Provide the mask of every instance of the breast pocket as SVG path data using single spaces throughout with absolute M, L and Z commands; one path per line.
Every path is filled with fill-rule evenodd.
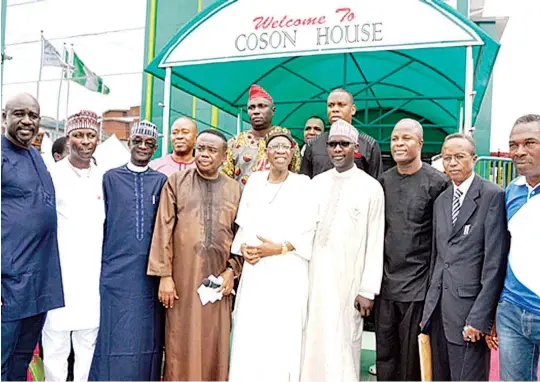
M 420 224 L 424 222 L 428 217 L 428 213 L 430 205 L 430 200 L 424 197 L 414 197 L 410 202 L 407 207 L 407 217 L 409 221 Z
M 149 195 L 146 199 L 145 203 L 145 207 L 147 215 L 148 216 L 153 220 L 154 219 L 158 209 L 160 200 L 160 195 L 158 194 L 152 194 L 154 195 Z
M 15 186 L 9 185 L 5 186 L 4 184 L 2 187 L 2 196 L 7 196 L 13 198 L 21 198 L 25 196 L 25 192 L 20 188 Z
M 363 216 L 362 209 L 358 206 L 353 205 L 353 206 L 348 207 L 349 216 L 353 222 L 357 222 L 362 221 Z

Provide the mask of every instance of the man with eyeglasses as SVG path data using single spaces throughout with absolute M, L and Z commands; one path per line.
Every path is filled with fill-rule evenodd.
M 166 175 L 149 168 L 150 159 L 157 148 L 158 131 L 155 125 L 148 121 L 142 121 L 133 125 L 128 145 L 131 152 L 131 159 L 127 164 L 109 171 L 103 176 L 103 186 L 106 216 L 100 282 L 101 307 L 100 327 L 89 379 L 102 381 L 117 380 L 149 380 L 154 381 L 160 379 L 163 341 L 163 309 L 157 298 L 159 283 L 159 278 L 146 275 L 154 224 L 161 190 L 167 179 Z
M 334 167 L 332 161 L 328 156 L 326 144 L 329 138 L 329 133 L 325 132 L 311 139 L 306 146 L 301 165 L 301 173 L 307 175 L 312 178 Z M 376 179 L 380 176 L 383 170 L 382 158 L 379 145 L 373 137 L 359 132 L 357 146 L 354 153 L 354 162 L 357 167 Z M 329 95 L 327 101 L 327 114 L 329 122 L 332 124 L 341 119 L 351 124 L 353 123 L 353 118 L 356 112 L 353 95 L 346 89 L 339 88 L 332 91 Z
M 506 220 L 504 192 L 499 186 L 474 174 L 475 155 L 475 142 L 471 136 L 463 134 L 453 134 L 446 137 L 442 150 L 443 165 L 452 182 L 452 186 L 447 188 L 435 202 L 433 216 L 433 228 L 432 275 L 425 302 L 421 326 L 423 332 L 430 334 L 432 352 L 433 380 L 488 380 L 490 355 L 484 336 L 490 332 L 495 316 L 498 299 L 503 286 L 509 242 Z
M 147 271 L 148 275 L 160 277 L 158 297 L 166 309 L 165 336 L 165 381 L 226 381 L 228 376 L 232 298 L 230 294 L 234 285 L 234 278 L 240 276 L 242 262 L 239 256 L 230 254 L 235 228 L 235 220 L 240 198 L 240 187 L 237 182 L 220 173 L 219 169 L 226 157 L 227 143 L 225 136 L 217 130 L 209 129 L 199 133 L 196 143 L 195 160 L 196 168 L 177 172 L 169 177 L 163 188 L 155 225 Z M 221 284 L 216 290 L 220 298 L 213 302 L 200 299 L 198 292 L 206 294 L 202 283 L 213 275 Z
M 385 218 L 386 222 L 384 256 L 384 272 L 381 291 L 375 302 L 375 322 L 377 369 L 377 377 L 383 381 L 408 380 L 421 380 L 418 345 L 419 325 L 421 318 L 428 285 L 432 245 L 432 225 L 433 205 L 437 197 L 448 187 L 448 178 L 440 172 L 421 160 L 421 152 L 423 145 L 423 129 L 420 123 L 415 120 L 406 118 L 399 121 L 392 130 L 390 146 L 392 156 L 397 165 L 383 173 L 379 179 L 385 193 Z
M 358 133 L 355 127 L 339 118 L 332 126 L 328 135 L 327 152 L 335 168 L 315 177 L 312 181 L 313 190 L 317 190 L 318 202 L 315 206 L 320 220 L 317 227 L 309 272 L 310 284 L 308 315 L 306 326 L 304 357 L 301 377 L 302 381 L 349 381 L 360 380 L 360 355 L 362 342 L 363 318 L 371 314 L 374 297 L 379 293 L 383 270 L 384 216 L 384 195 L 380 183 L 355 166 L 354 155 L 357 148 Z

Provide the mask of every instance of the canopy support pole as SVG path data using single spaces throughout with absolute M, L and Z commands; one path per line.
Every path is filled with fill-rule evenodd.
M 458 124 L 457 129 L 458 127 L 458 132 L 462 133 L 464 130 L 464 102 L 462 101 L 460 101 L 458 107 L 459 111 L 458 109 L 459 115 Z
M 473 87 L 474 74 L 473 57 L 472 46 L 467 46 L 466 49 L 465 81 L 464 108 L 464 120 L 463 133 L 468 134 L 472 134 L 472 115 L 474 94 Z
M 347 84 L 347 53 L 343 54 L 344 61 L 343 66 L 343 88 L 346 88 Z
M 171 85 L 172 67 L 166 67 L 165 77 L 164 92 L 163 106 L 164 106 L 163 112 L 162 147 L 162 157 L 168 155 L 169 132 L 170 118 L 170 111 L 171 89 Z
M 242 107 L 239 107 L 238 112 L 237 118 L 237 122 L 236 135 L 240 134 L 241 133 L 242 121 Z

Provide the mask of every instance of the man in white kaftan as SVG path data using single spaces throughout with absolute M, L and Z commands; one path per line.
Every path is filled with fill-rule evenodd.
M 100 304 L 99 285 L 105 213 L 102 182 L 103 174 L 92 162 L 92 156 L 97 145 L 99 124 L 95 113 L 83 111 L 68 118 L 66 128 L 68 142 L 71 148 L 69 156 L 54 164 L 50 171 L 55 186 L 58 218 L 58 241 L 65 300 L 65 307 L 49 311 L 45 322 L 42 339 L 44 358 L 45 380 L 50 381 L 65 381 L 67 377 L 68 361 L 72 340 L 75 355 L 74 374 L 74 381 L 87 381 L 99 327 Z
M 306 176 L 293 173 L 286 169 L 292 158 L 292 150 L 295 143 L 290 133 L 278 131 L 267 140 L 267 156 L 270 162 L 270 171 L 255 172 L 250 177 L 243 192 L 236 222 L 240 226 L 230 252 L 241 255 L 241 244 L 248 245 L 242 252 L 247 252 L 251 246 L 258 246 L 262 243 L 257 237 L 274 247 L 273 252 L 255 262 L 246 257 L 243 268 L 233 318 L 233 336 L 229 378 L 229 382 L 273 381 L 299 381 L 300 375 L 303 334 L 306 319 L 309 281 L 308 274 L 308 262 L 311 257 L 316 218 L 311 200 L 311 180 Z M 276 163 L 275 157 L 287 157 L 287 162 Z
M 354 154 L 358 132 L 347 122 L 339 120 L 333 124 L 329 135 L 328 152 L 335 168 L 316 176 L 312 182 L 312 187 L 320 197 L 318 206 L 319 218 L 310 266 L 310 290 L 301 379 L 305 381 L 359 381 L 360 367 L 361 338 L 363 327 L 363 316 L 369 316 L 375 295 L 379 293 L 383 269 L 384 218 L 384 196 L 382 188 L 378 182 L 354 165 Z

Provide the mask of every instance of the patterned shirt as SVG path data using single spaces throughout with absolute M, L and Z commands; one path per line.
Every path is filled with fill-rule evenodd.
M 222 167 L 222 173 L 240 183 L 241 189 L 246 183 L 248 178 L 253 172 L 269 170 L 270 166 L 266 156 L 266 144 L 265 137 L 256 137 L 251 130 L 243 132 L 229 140 L 226 160 Z M 297 143 L 294 147 L 292 160 L 290 166 L 291 171 L 297 173 L 300 169 L 300 155 Z

